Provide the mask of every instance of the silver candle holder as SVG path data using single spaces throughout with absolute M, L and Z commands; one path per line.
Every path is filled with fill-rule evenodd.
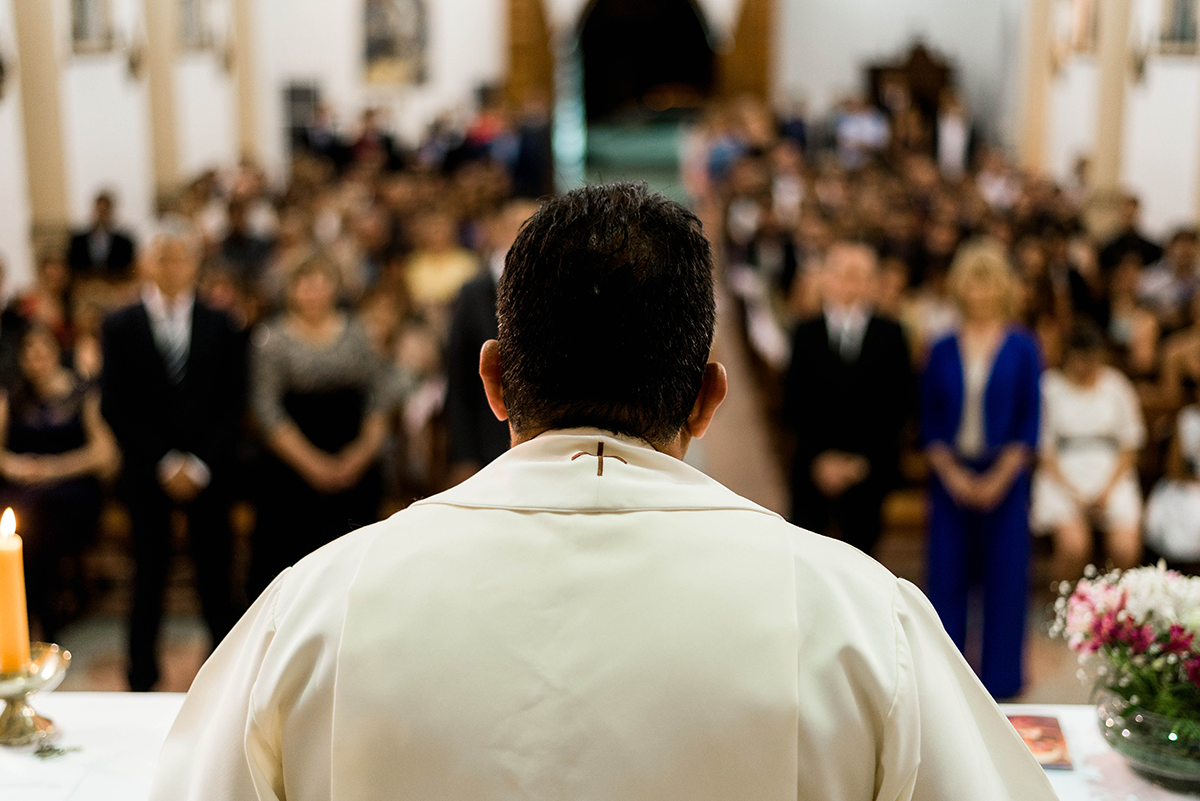
M 0 699 L 4 699 L 5 707 L 0 716 L 0 746 L 24 746 L 44 740 L 56 733 L 56 728 L 52 721 L 37 714 L 27 703 L 28 697 L 39 692 L 50 692 L 60 684 L 70 663 L 71 654 L 56 644 L 40 643 L 31 643 L 31 661 L 22 671 L 0 673 Z

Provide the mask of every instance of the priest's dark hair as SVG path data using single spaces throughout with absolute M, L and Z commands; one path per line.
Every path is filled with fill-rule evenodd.
M 686 423 L 698 395 L 711 347 L 715 322 L 711 248 L 696 215 L 660 194 L 651 194 L 644 184 L 615 183 L 581 188 L 547 200 L 526 223 L 507 256 L 498 291 L 499 344 L 504 398 L 512 428 L 519 433 L 546 428 L 594 427 L 643 439 L 655 445 L 672 441 Z

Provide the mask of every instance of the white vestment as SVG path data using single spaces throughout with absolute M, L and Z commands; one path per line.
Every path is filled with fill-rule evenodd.
M 1055 796 L 1041 769 L 948 638 L 922 592 L 850 546 L 794 527 L 686 465 L 631 439 L 586 429 L 547 433 L 516 447 L 464 483 L 326 546 L 277 577 L 201 669 L 162 752 L 152 799 L 228 799 L 480 801 L 495 799 L 662 801 L 843 801 L 909 799 L 1051 801 Z

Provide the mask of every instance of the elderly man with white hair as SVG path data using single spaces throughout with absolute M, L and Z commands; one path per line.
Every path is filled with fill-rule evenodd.
M 156 233 L 142 268 L 146 279 L 138 301 L 106 318 L 103 329 L 102 409 L 124 453 L 124 468 L 120 488 L 130 511 L 136 574 L 129 640 L 129 683 L 134 691 L 147 691 L 158 681 L 157 646 L 165 581 L 171 550 L 171 512 L 177 508 L 186 513 L 191 553 L 196 563 L 197 585 L 214 647 L 236 621 L 231 592 L 230 473 L 245 395 L 245 342 L 226 313 L 207 307 L 195 297 L 199 262 L 199 239 L 183 220 L 167 220 Z

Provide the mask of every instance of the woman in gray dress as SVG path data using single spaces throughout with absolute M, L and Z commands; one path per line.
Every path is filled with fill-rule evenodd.
M 336 307 L 339 277 L 335 266 L 325 256 L 315 256 L 300 264 L 288 278 L 286 312 L 256 331 L 252 356 L 252 407 L 269 455 L 264 466 L 249 586 L 253 598 L 283 569 L 341 534 L 377 520 L 382 493 L 379 458 L 387 431 L 383 407 L 387 373 L 360 323 Z

